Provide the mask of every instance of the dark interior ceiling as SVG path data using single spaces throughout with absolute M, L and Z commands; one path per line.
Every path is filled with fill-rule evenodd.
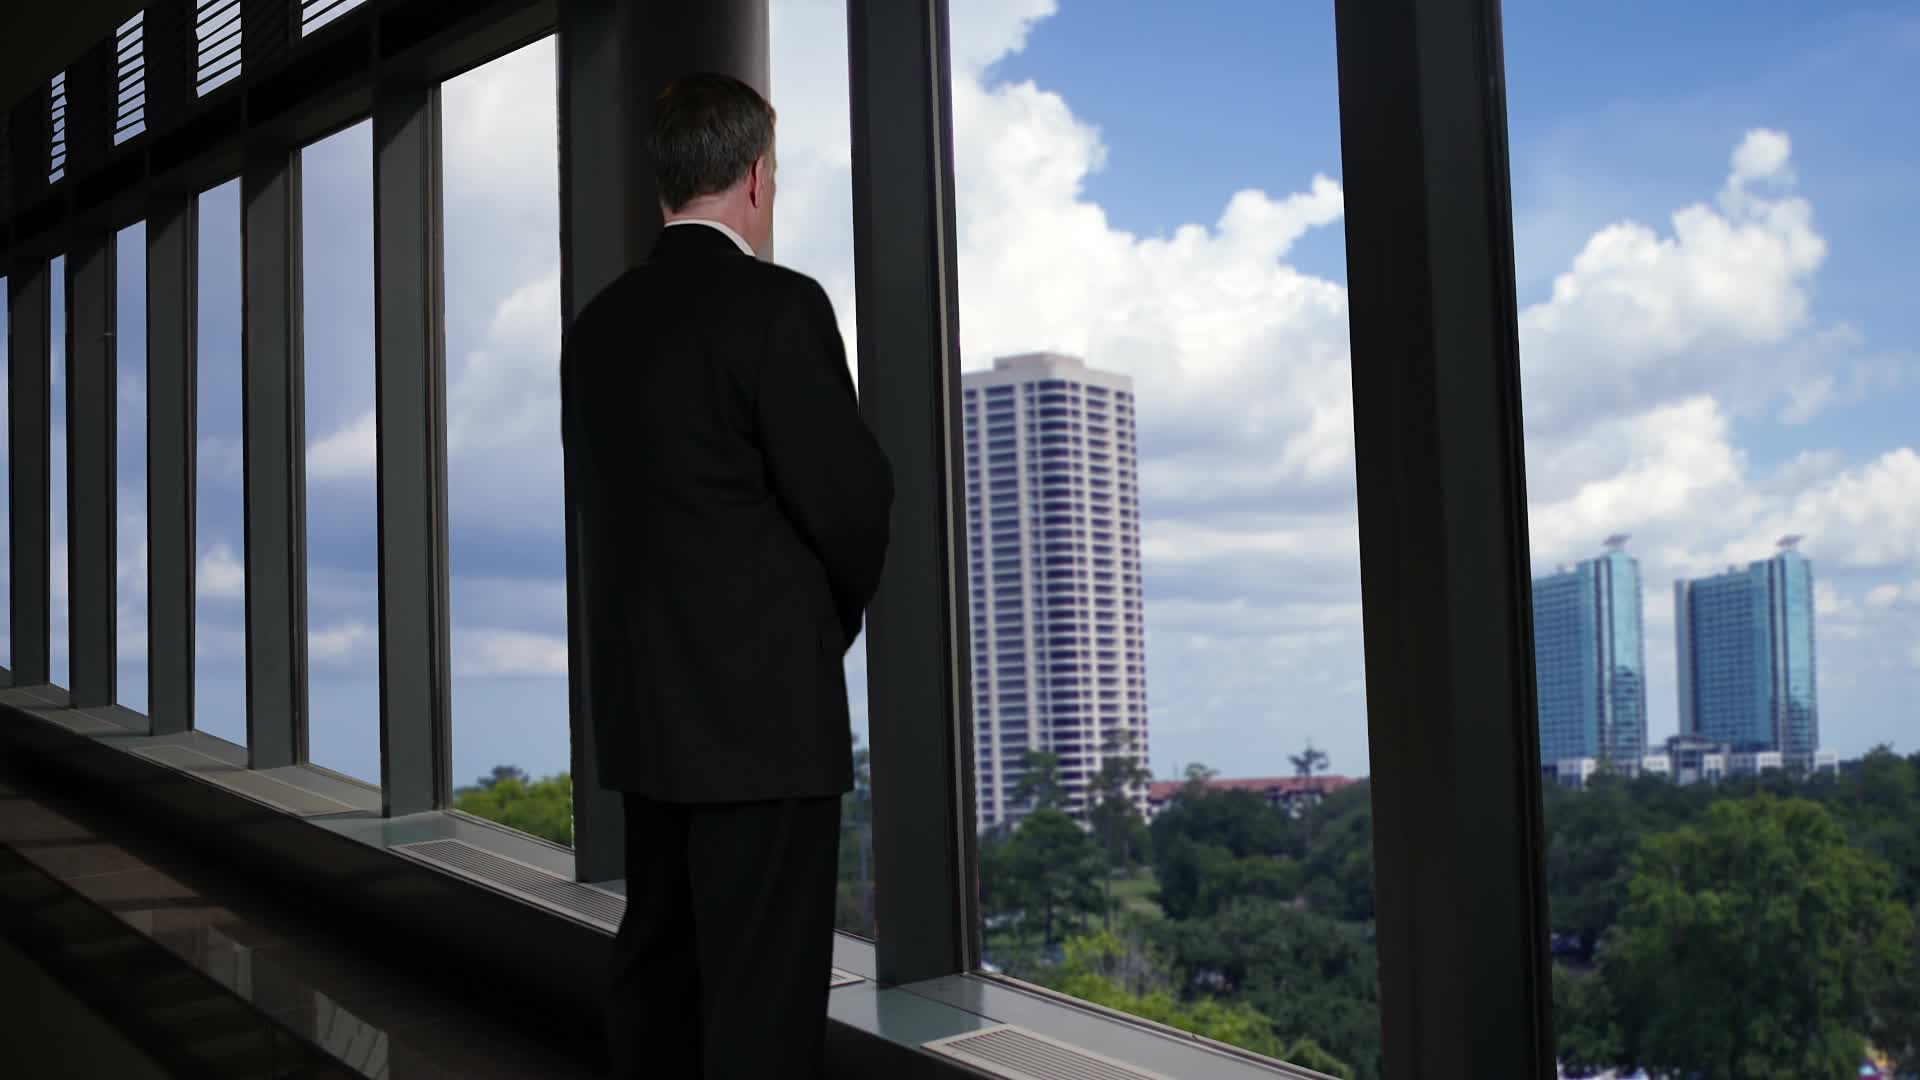
M 119 25 L 148 4 L 149 0 L 0 0 L 0 108 L 9 108 L 29 91 L 44 83 L 94 43 L 112 34 Z

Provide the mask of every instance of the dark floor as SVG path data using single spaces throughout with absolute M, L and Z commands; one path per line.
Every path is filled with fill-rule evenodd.
M 277 1025 L 367 1077 L 582 1077 L 603 1075 L 589 1064 L 541 1041 L 537 1032 L 515 1031 L 494 1012 L 455 998 L 441 985 L 399 968 L 324 921 L 252 898 L 245 882 L 218 879 L 199 866 L 121 829 L 83 821 L 86 812 L 0 779 L 0 844 L 197 968 Z

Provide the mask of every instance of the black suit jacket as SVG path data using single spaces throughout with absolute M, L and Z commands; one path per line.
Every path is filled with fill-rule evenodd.
M 804 275 L 746 256 L 725 234 L 701 224 L 664 228 L 649 261 L 623 274 L 588 304 L 567 332 L 561 358 L 563 435 L 576 532 L 575 565 L 585 589 L 585 686 L 597 742 L 598 779 L 604 787 L 676 802 L 724 802 L 840 794 L 852 785 L 850 728 L 843 662 L 879 580 L 894 490 L 889 465 L 860 416 L 833 310 L 821 286 Z

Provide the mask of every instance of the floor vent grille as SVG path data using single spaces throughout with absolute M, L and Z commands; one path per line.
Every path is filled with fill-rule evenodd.
M 1150 1072 L 1014 1025 L 998 1025 L 923 1043 L 923 1048 L 1006 1080 L 1173 1080 L 1163 1074 Z
M 461 840 L 441 839 L 394 846 L 395 852 L 491 887 L 550 910 L 560 912 L 607 931 L 616 932 L 626 907 L 625 897 L 492 852 Z
M 290 814 L 304 817 L 357 811 L 357 807 L 303 789 L 275 778 L 234 766 L 211 756 L 186 747 L 163 745 L 134 749 L 133 753 L 159 763 L 187 772 L 242 796 Z

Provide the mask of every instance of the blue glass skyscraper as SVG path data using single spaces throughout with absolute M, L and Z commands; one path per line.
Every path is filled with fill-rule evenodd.
M 1680 731 L 1731 744 L 1735 750 L 1781 751 L 1790 762 L 1807 762 L 1819 746 L 1812 566 L 1796 548 L 1799 536 L 1783 538 L 1777 556 L 1710 577 L 1675 583 L 1676 631 Z
M 1646 752 L 1647 734 L 1642 590 L 1638 562 L 1624 552 L 1625 535 L 1608 539 L 1607 554 L 1533 581 L 1533 611 L 1542 763 L 1587 757 L 1636 766 Z

